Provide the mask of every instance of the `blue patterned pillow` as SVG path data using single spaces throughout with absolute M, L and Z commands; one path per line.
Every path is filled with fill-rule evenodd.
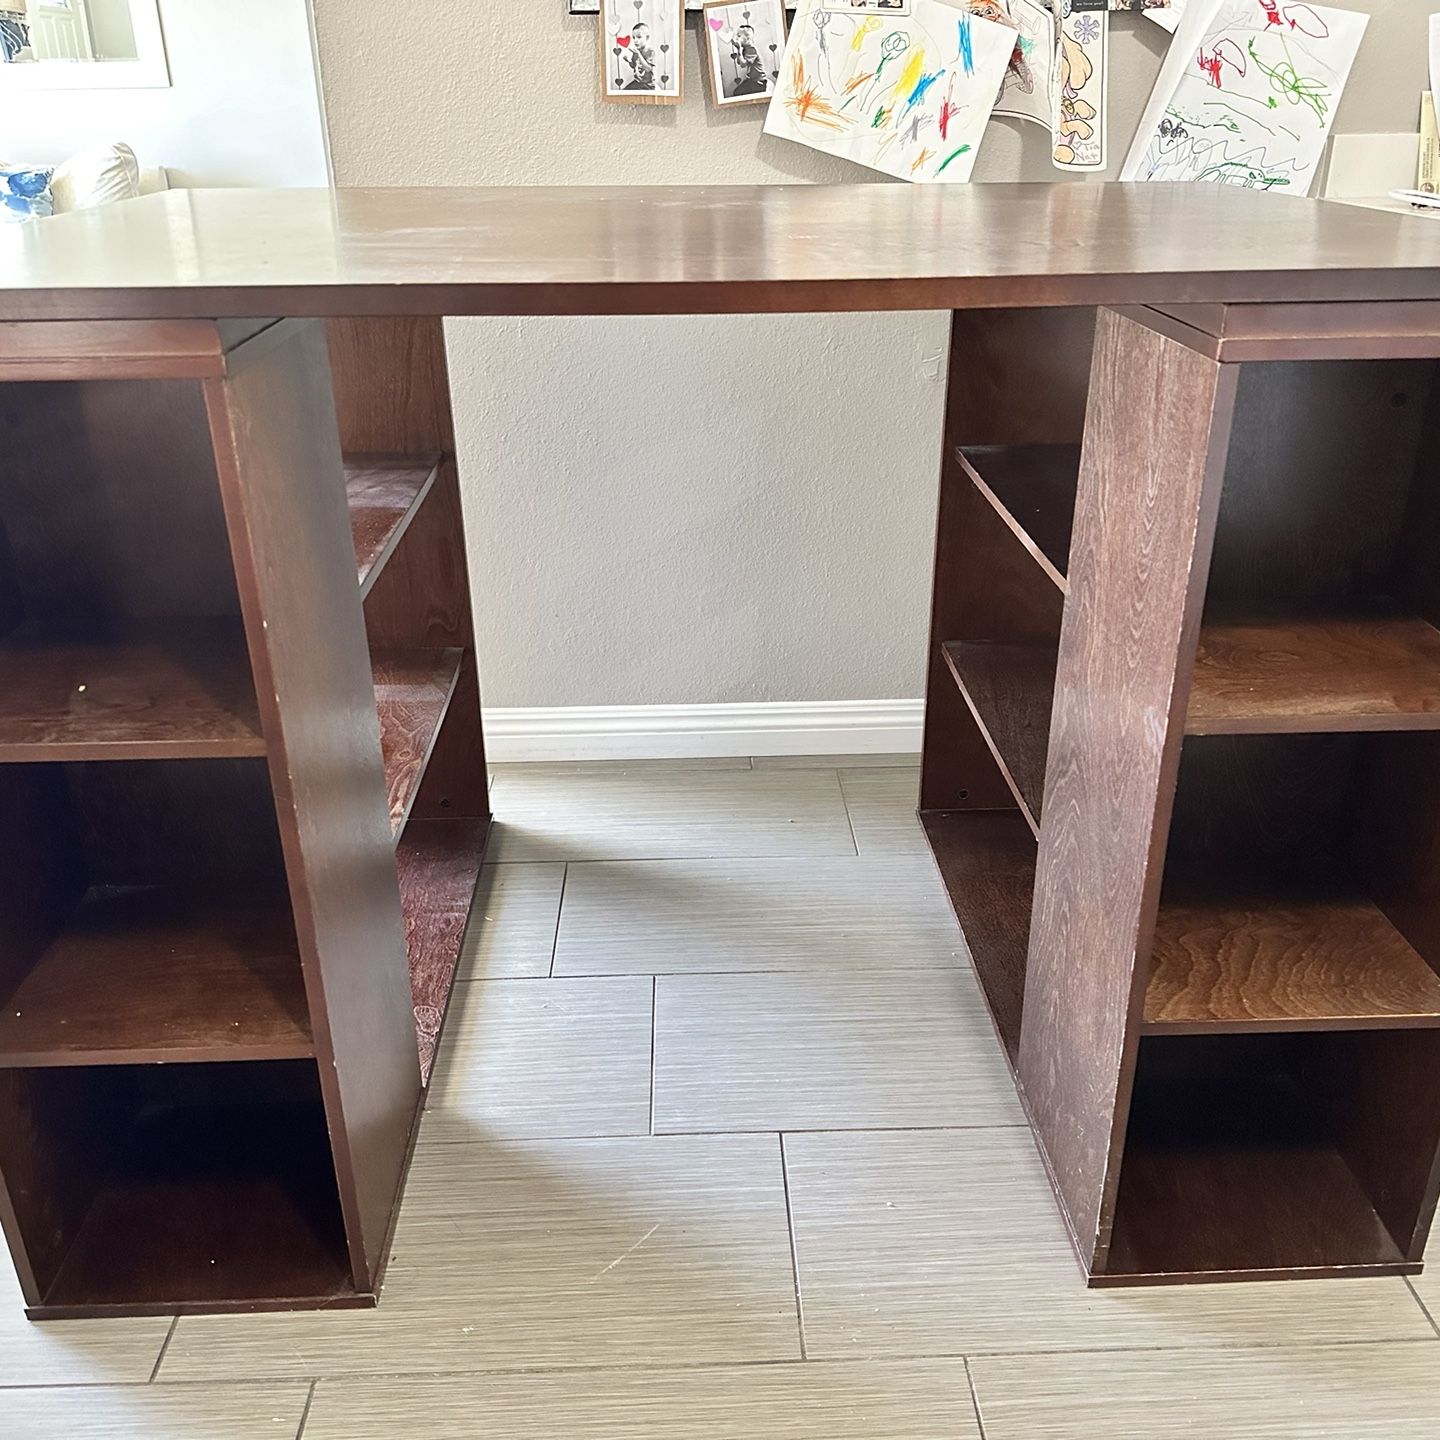
M 50 216 L 53 212 L 53 203 L 49 187 L 54 168 L 16 167 L 0 165 L 0 223 L 7 221 L 15 222 Z

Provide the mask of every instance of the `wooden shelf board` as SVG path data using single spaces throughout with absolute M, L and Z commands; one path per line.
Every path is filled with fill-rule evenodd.
M 32 1314 L 52 1318 L 65 1314 L 152 1313 L 157 1309 L 287 1308 L 368 1303 L 355 1292 L 347 1257 L 323 1112 L 316 1105 L 258 1103 L 240 1106 L 170 1106 L 145 1113 L 125 1141 L 123 1163 L 103 1179 L 56 1276 Z
M 1359 1183 L 1292 1079 L 1280 1076 L 1137 1084 L 1120 1180 L 1112 1242 L 1104 1272 L 1091 1277 L 1095 1284 L 1156 1283 L 1355 1273 L 1402 1273 L 1411 1269 Z
M 1440 729 L 1440 631 L 1416 617 L 1348 619 L 1306 619 L 1267 623 L 1208 625 L 1202 629 L 1186 723 L 1187 734 L 1426 730 Z
M 1374 904 L 1362 896 L 1334 893 L 1286 894 L 1216 900 L 1163 900 L 1157 920 L 1152 969 L 1146 992 L 1144 1030 L 1172 1034 L 1305 1029 L 1440 1028 L 1440 978 Z
M 153 622 L 127 629 L 123 637 L 57 636 L 27 624 L 0 641 L 0 762 L 245 757 L 265 754 L 243 631 L 238 620 Z
M 243 891 L 212 898 L 187 890 L 149 888 L 89 891 L 59 934 L 0 1008 L 0 1068 L 285 1059 L 313 1056 L 314 1047 L 293 924 L 283 888 L 266 895 Z
M 345 481 L 361 595 L 366 595 L 428 494 L 438 471 L 440 456 L 410 457 L 375 455 L 358 455 L 345 457 Z
M 1038 644 L 1015 644 L 947 642 L 942 645 L 943 656 L 1025 818 L 1037 836 L 1043 795 L 1055 675 L 1056 649 Z
M 965 472 L 1056 586 L 1065 591 L 1080 458 L 1079 445 L 1020 445 L 1016 446 L 964 446 L 957 452 Z
M 397 848 L 397 863 L 423 1083 L 428 1085 L 438 1040 L 446 1013 L 491 823 L 487 819 L 411 819 L 406 825 Z
M 463 651 L 459 648 L 377 653 L 371 659 L 392 828 L 398 836 L 409 812 L 460 675 Z
M 1013 1069 L 1018 1056 L 1037 846 L 1027 823 L 1016 811 L 976 811 L 923 812 L 920 818 L 968 948 L 999 1038 Z

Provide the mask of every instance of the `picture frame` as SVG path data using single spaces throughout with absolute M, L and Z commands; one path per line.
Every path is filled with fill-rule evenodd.
M 787 20 L 783 0 L 707 0 L 701 11 L 702 59 L 712 106 L 721 109 L 768 103 L 774 92 L 787 38 Z
M 684 75 L 684 10 L 682 0 L 601 0 L 598 27 L 598 56 L 601 99 L 608 103 L 663 105 L 678 105 L 683 101 Z

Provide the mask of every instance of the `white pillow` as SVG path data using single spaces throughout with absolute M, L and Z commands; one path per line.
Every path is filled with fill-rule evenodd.
M 134 197 L 140 193 L 140 169 L 134 152 L 125 144 L 109 144 L 95 147 L 75 155 L 56 168 L 50 186 L 56 213 L 79 210 Z

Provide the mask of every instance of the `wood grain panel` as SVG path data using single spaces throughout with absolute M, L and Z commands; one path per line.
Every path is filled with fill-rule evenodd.
M 1201 356 L 1112 313 L 1100 316 L 1071 553 L 1070 596 L 1061 637 L 1027 974 L 1020 1060 L 1021 1082 L 1083 1265 L 1103 1270 L 1112 1219 L 1111 1204 L 1135 1050 L 1132 1018 L 1138 1020 L 1152 935 L 1184 715 L 1234 395 L 1235 377 Z
M 194 622 L 154 622 L 128 627 L 112 638 L 57 638 L 39 625 L 23 625 L 0 642 L 0 763 L 255 756 L 266 753 L 239 620 Z
M 1269 196 L 1240 187 L 1089 185 L 1044 189 L 1021 183 L 923 187 L 828 185 L 414 188 L 323 190 L 180 190 L 141 198 L 117 215 L 104 206 L 6 236 L 0 251 L 0 319 L 88 319 L 102 316 L 592 314 L 777 312 L 1264 301 L 1433 301 L 1440 297 L 1430 234 L 1420 220 L 1293 196 L 1281 212 Z
M 0 322 L 0 381 L 198 378 L 224 374 L 224 341 L 216 326 L 203 320 L 154 320 L 122 323 L 67 321 L 38 324 Z
M 372 669 L 391 822 L 397 836 L 409 813 L 460 676 L 463 652 L 456 648 L 446 650 L 409 652 L 372 652 Z
M 347 455 L 345 461 L 346 495 L 350 513 L 358 576 L 363 596 L 423 502 L 439 467 L 438 455 L 418 462 L 401 458 Z
M 958 452 L 962 468 L 1057 587 L 1065 589 L 1080 455 L 1079 445 L 1017 445 L 1009 446 L 965 446 Z
M 921 817 L 935 861 L 947 890 L 998 1035 L 1012 1069 L 1018 1060 L 1036 856 L 1035 837 L 1019 812 L 930 812 Z
M 378 1277 L 421 1088 L 373 688 L 323 335 L 319 326 L 299 326 L 233 353 L 227 380 L 207 383 L 207 398 L 256 679 L 299 941 L 358 1290 L 368 1290 Z
M 1400 617 L 1380 619 L 1305 619 L 1255 624 L 1210 624 L 1202 628 L 1185 727 L 1188 734 L 1440 729 L 1440 632 L 1422 619 Z

